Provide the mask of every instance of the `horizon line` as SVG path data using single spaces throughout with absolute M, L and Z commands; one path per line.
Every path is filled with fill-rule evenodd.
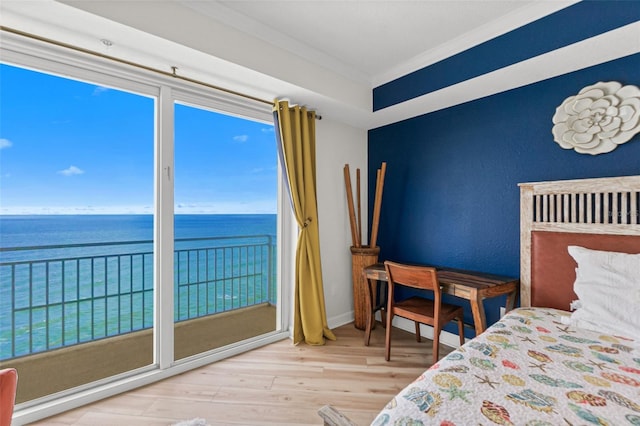
M 128 215 L 142 215 L 153 216 L 155 213 L 130 213 L 132 212 L 124 213 L 59 213 L 61 212 L 53 213 L 0 213 L 0 217 L 5 216 L 105 216 Z M 188 213 L 174 213 L 174 216 L 187 215 L 276 215 L 278 212 L 192 212 Z

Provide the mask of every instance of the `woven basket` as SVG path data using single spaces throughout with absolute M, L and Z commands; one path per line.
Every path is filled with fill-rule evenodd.
M 357 329 L 363 330 L 366 328 L 367 306 L 367 300 L 364 286 L 369 284 L 365 282 L 363 274 L 364 267 L 377 263 L 380 247 L 369 248 L 368 246 L 358 247 L 351 247 L 352 259 L 352 275 L 353 285 L 354 307 L 354 324 Z

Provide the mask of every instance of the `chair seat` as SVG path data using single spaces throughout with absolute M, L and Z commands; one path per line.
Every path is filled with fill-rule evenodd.
M 412 297 L 395 303 L 394 308 L 398 315 L 404 316 L 415 321 L 418 320 L 426 324 L 431 325 L 435 324 L 432 317 L 430 320 L 424 317 L 425 314 L 433 317 L 435 316 L 435 304 L 433 300 L 417 297 Z M 463 308 L 452 304 L 442 303 L 440 309 L 440 317 L 444 319 L 444 322 L 448 322 L 452 319 L 463 315 Z M 419 315 L 419 318 L 413 317 Z

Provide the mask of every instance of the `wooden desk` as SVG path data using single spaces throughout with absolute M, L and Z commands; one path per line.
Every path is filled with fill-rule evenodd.
M 486 318 L 483 305 L 483 299 L 508 294 L 505 308 L 507 312 L 514 308 L 515 301 L 519 285 L 519 280 L 515 278 L 505 277 L 470 271 L 465 271 L 448 268 L 437 268 L 438 279 L 444 293 L 469 300 L 471 307 L 476 335 L 481 334 L 486 328 Z M 368 345 L 371 329 L 375 321 L 374 314 L 377 309 L 373 295 L 376 287 L 375 281 L 387 281 L 388 277 L 383 263 L 377 263 L 364 268 L 363 272 L 366 283 L 365 287 L 367 311 L 367 320 L 365 334 L 365 345 Z

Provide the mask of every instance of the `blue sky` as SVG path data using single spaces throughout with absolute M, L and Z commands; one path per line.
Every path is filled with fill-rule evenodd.
M 153 212 L 154 117 L 154 99 L 118 90 L 44 74 L 2 64 L 0 68 L 0 214 L 133 214 Z M 276 213 L 277 157 L 273 126 L 183 105 L 177 104 L 175 110 L 175 213 Z

